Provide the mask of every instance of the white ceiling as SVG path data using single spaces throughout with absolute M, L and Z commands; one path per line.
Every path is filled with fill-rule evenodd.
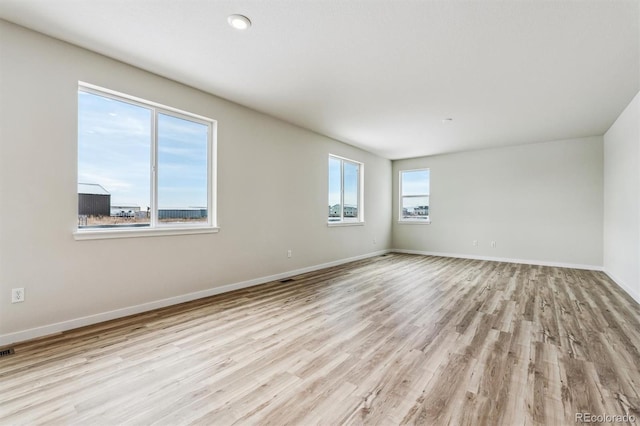
M 387 157 L 394 159 L 481 148 L 603 134 L 640 88 L 640 4 L 638 0 L 584 0 L 552 1 L 479 0 L 469 1 L 443 0 L 281 0 L 259 1 L 230 0 L 0 0 L 0 17 L 13 22 L 181 82 Z M 246 32 L 234 31 L 226 22 L 231 13 L 245 14 L 254 25 Z M 449 125 L 441 121 L 448 116 L 454 119 Z

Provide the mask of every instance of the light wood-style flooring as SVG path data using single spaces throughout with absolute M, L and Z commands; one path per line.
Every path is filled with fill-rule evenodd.
M 290 282 L 276 282 L 83 328 L 17 345 L 13 356 L 0 358 L 0 424 L 166 424 L 249 424 L 272 425 L 296 424 L 551 425 L 575 424 L 576 413 L 632 415 L 640 425 L 640 307 L 602 273 L 551 267 L 400 254 L 391 254 L 297 276 Z

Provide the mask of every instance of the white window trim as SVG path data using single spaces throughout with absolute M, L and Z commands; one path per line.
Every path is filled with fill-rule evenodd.
M 430 176 L 430 168 L 420 168 L 416 169 L 412 169 L 400 170 L 398 176 L 399 181 L 398 216 L 398 224 L 415 225 L 427 225 L 431 224 L 431 215 L 429 214 L 426 219 L 408 218 L 403 218 L 403 198 L 408 197 L 425 197 L 425 196 L 429 198 L 429 213 L 430 211 L 431 198 L 430 193 L 430 187 L 429 190 L 429 194 L 424 194 L 408 196 L 403 196 L 402 181 L 403 183 L 402 175 L 404 172 L 429 171 L 429 178 Z
M 327 225 L 329 227 L 337 227 L 356 226 L 364 226 L 366 222 L 362 221 L 357 221 L 359 222 L 352 221 L 354 222 L 328 222 Z
M 97 229 L 93 228 L 78 230 L 72 234 L 75 240 L 87 240 L 106 239 L 127 238 L 144 237 L 161 236 L 184 235 L 218 233 L 219 227 L 209 227 L 189 225 L 191 227 L 183 226 L 179 227 L 139 228 L 124 228 L 120 229 L 114 228 Z
M 150 156 L 151 166 L 151 212 L 157 213 L 157 137 L 157 114 L 163 114 L 196 122 L 208 126 L 207 161 L 207 180 L 208 184 L 207 223 L 177 225 L 176 223 L 166 224 L 159 223 L 155 214 L 151 214 L 149 227 L 77 228 L 73 234 L 75 240 L 81 240 L 176 235 L 184 235 L 206 233 L 217 233 L 219 229 L 217 223 L 217 121 L 213 119 L 119 92 L 84 82 L 79 81 L 77 90 L 135 105 L 152 110 L 151 119 L 151 131 L 152 143 Z M 76 207 L 79 201 L 76 197 Z
M 340 156 L 329 153 L 329 158 L 334 158 L 341 161 L 341 176 L 340 205 L 342 206 L 341 217 L 339 221 L 327 221 L 327 227 L 333 227 L 356 226 L 361 226 L 365 224 L 364 217 L 364 163 Z M 354 164 L 358 164 L 358 176 L 358 217 L 354 219 L 344 219 L 344 161 Z

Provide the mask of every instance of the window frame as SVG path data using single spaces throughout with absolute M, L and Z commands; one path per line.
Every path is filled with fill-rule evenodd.
M 364 225 L 364 163 L 344 157 L 328 153 L 328 163 L 332 158 L 340 161 L 340 195 L 341 215 L 339 220 L 331 221 L 329 220 L 329 216 L 327 214 L 327 224 L 329 227 L 352 226 Z M 344 213 L 344 166 L 345 162 L 358 166 L 358 192 L 357 197 L 358 203 L 357 207 L 358 215 L 354 218 L 345 218 Z M 329 169 L 327 166 L 327 182 L 329 181 Z M 326 195 L 329 195 L 329 187 Z
M 217 121 L 210 118 L 123 93 L 84 82 L 78 81 L 77 93 L 83 92 L 148 109 L 150 113 L 150 150 L 149 154 L 150 168 L 150 219 L 149 226 L 115 227 L 77 227 L 73 235 L 76 240 L 138 237 L 170 235 L 182 235 L 218 232 L 217 215 Z M 159 221 L 158 206 L 158 114 L 160 114 L 189 121 L 207 126 L 207 221 L 195 223 L 170 223 L 164 224 Z M 76 194 L 76 216 L 79 195 Z M 78 160 L 76 155 L 76 174 L 78 171 Z M 79 137 L 76 141 L 76 149 L 79 145 Z M 79 104 L 76 111 L 79 115 Z
M 399 177 L 398 218 L 398 223 L 403 224 L 421 224 L 426 225 L 431 224 L 430 194 L 431 178 L 430 168 L 423 168 L 399 170 L 398 178 Z M 418 172 L 421 171 L 427 171 L 429 174 L 429 181 L 428 192 L 427 194 L 409 195 L 403 195 L 403 173 L 408 172 Z M 418 198 L 420 197 L 427 197 L 429 201 L 429 214 L 424 218 L 404 218 L 403 211 L 403 202 L 404 198 Z

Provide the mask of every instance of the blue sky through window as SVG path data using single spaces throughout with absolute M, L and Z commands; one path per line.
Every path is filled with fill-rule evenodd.
M 359 166 L 356 164 L 344 161 L 344 203 L 345 207 L 358 207 L 358 188 Z
M 172 208 L 207 207 L 207 160 L 208 126 L 173 116 L 158 113 L 158 208 L 163 209 Z
M 111 195 L 111 205 L 133 205 L 145 210 L 150 207 L 151 193 L 151 155 L 152 149 L 151 120 L 153 111 L 148 108 L 86 92 L 79 91 L 78 98 L 79 113 L 78 120 L 78 182 L 102 185 Z M 207 207 L 207 173 L 208 125 L 160 113 L 158 119 L 158 196 L 159 208 Z
M 338 159 L 333 157 L 329 157 L 329 206 L 339 205 L 341 201 L 341 161 Z
M 79 105 L 78 128 L 78 182 L 102 185 L 111 195 L 112 204 L 138 205 L 144 210 L 150 205 L 150 188 L 151 110 L 123 102 L 84 92 L 79 92 L 78 101 Z
M 328 184 L 329 218 L 330 222 L 342 221 L 347 219 L 352 220 L 361 218 L 360 207 L 360 170 L 361 164 L 329 155 L 329 180 Z
M 430 181 L 429 170 L 418 170 L 414 171 L 402 171 L 402 196 L 417 195 L 429 195 Z
M 402 209 L 408 208 L 411 209 L 421 206 L 429 206 L 430 176 L 430 170 L 415 170 L 413 171 L 402 171 L 401 175 L 402 183 Z M 425 197 L 415 197 L 421 195 Z

